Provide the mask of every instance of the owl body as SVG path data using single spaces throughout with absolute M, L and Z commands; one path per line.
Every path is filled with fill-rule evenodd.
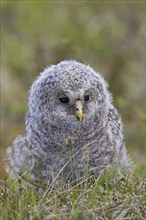
M 63 61 L 44 70 L 32 85 L 29 96 L 29 110 L 26 119 L 26 134 L 23 136 L 18 136 L 13 143 L 8 149 L 9 167 L 9 172 L 14 176 L 29 174 L 29 179 L 36 184 L 40 181 L 47 183 L 55 180 L 74 181 L 81 179 L 88 173 L 92 173 L 97 177 L 106 166 L 115 165 L 123 169 L 128 167 L 127 155 L 125 146 L 123 140 L 122 127 L 122 123 L 117 111 L 112 104 L 112 99 L 107 89 L 107 85 L 101 75 L 88 66 L 72 60 L 70 61 Z

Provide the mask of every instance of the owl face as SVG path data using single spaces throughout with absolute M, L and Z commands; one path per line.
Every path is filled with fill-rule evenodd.
M 98 106 L 97 100 L 95 99 L 93 91 L 90 89 L 87 90 L 87 91 L 82 88 L 81 89 L 73 90 L 62 90 L 58 91 L 56 95 L 54 97 L 55 105 L 55 109 L 54 109 L 56 113 L 60 114 L 64 117 L 68 117 L 68 119 L 71 115 L 72 119 L 74 115 L 74 119 L 82 121 L 85 117 L 90 117 L 90 115 L 93 115 Z
M 30 106 L 30 112 L 32 109 L 32 114 L 36 112 L 42 113 L 47 115 L 54 114 L 61 117 L 65 120 L 70 120 L 80 121 L 88 119 L 92 116 L 97 112 L 102 111 L 102 107 L 105 111 L 105 106 L 108 98 L 104 80 L 91 68 L 75 61 L 65 61 L 53 66 L 52 66 L 45 70 L 38 78 L 33 85 L 31 89 L 30 96 L 31 101 Z

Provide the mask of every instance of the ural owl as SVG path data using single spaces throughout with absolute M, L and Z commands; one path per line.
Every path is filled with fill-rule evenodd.
M 13 143 L 8 149 L 9 171 L 11 176 L 15 177 L 20 175 L 24 177 L 28 177 L 33 183 L 37 183 L 41 182 L 48 183 L 57 179 L 65 182 L 70 181 L 75 181 L 83 178 L 88 173 L 93 173 L 96 178 L 104 168 L 111 165 L 115 165 L 123 169 L 128 167 L 127 155 L 125 146 L 123 140 L 122 127 L 122 123 L 118 113 L 112 104 L 112 99 L 105 82 L 102 76 L 90 67 L 75 61 L 70 60 L 68 61 L 63 61 L 56 65 L 53 65 L 44 70 L 35 81 L 30 89 L 29 98 L 29 110 L 26 119 L 26 134 L 23 136 L 18 136 Z

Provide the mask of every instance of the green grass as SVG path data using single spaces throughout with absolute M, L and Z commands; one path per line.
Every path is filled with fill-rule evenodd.
M 59 219 L 68 220 L 107 220 L 125 220 L 123 219 L 132 220 L 137 220 L 146 219 L 146 177 L 138 177 L 135 175 L 127 175 L 119 180 L 114 177 L 113 169 L 107 169 L 96 180 L 92 178 L 84 181 L 83 185 L 74 185 L 69 184 L 65 186 L 60 183 L 53 187 L 48 187 L 44 193 L 42 194 L 37 190 L 31 187 L 23 188 L 21 180 L 17 180 L 13 181 L 8 178 L 5 180 L 0 182 L 0 212 L 2 220 L 12 219 L 19 220 L 33 220 L 31 219 L 40 220 L 61 220 Z

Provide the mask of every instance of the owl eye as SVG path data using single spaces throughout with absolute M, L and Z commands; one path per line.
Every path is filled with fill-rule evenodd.
M 63 103 L 68 103 L 69 102 L 69 98 L 67 97 L 63 97 L 59 98 L 60 102 Z
M 84 101 L 89 101 L 90 97 L 88 94 L 84 96 Z

